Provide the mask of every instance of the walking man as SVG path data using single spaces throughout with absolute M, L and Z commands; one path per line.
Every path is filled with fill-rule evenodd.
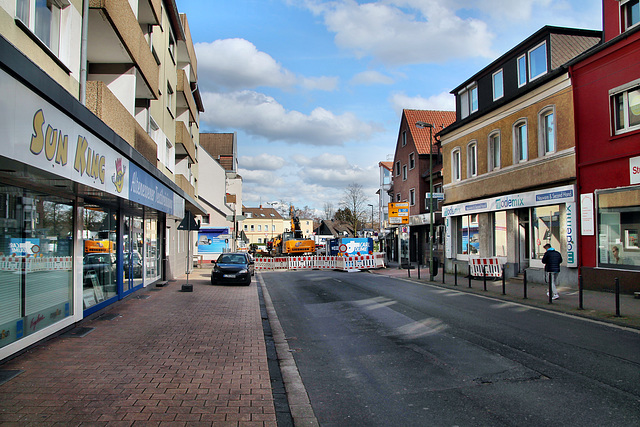
M 545 274 L 549 273 L 549 278 L 553 295 L 551 299 L 555 299 L 559 298 L 556 285 L 557 285 L 557 278 L 560 271 L 560 265 L 563 261 L 561 254 L 553 248 L 548 242 L 544 247 L 546 251 L 542 259 L 542 263 L 545 264 Z

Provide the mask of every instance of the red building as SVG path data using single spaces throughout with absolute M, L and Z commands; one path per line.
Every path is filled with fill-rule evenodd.
M 603 21 L 604 39 L 602 43 L 576 59 L 570 66 L 573 89 L 575 116 L 577 176 L 578 181 L 580 230 L 577 237 L 581 273 L 585 289 L 611 289 L 618 277 L 623 292 L 640 291 L 640 38 L 640 6 L 638 0 L 603 0 Z

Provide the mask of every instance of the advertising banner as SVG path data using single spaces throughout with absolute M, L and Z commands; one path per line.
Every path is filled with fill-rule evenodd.
M 229 238 L 229 227 L 225 228 L 200 228 L 198 232 L 197 251 L 198 254 L 206 254 L 223 253 L 228 247 L 227 239 Z

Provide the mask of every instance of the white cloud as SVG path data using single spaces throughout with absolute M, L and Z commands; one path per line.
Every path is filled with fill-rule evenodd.
M 400 116 L 403 109 L 432 110 L 436 110 L 455 111 L 455 100 L 454 96 L 447 92 L 445 92 L 426 98 L 419 96 L 411 97 L 403 93 L 396 93 L 391 96 L 390 102 L 395 112 Z
M 331 189 L 343 188 L 352 183 L 358 183 L 362 185 L 367 185 L 372 182 L 376 182 L 378 170 L 372 167 L 366 169 L 350 163 L 346 156 L 333 153 L 324 153 L 314 157 L 309 157 L 302 155 L 297 155 L 292 158 L 300 168 L 298 175 L 305 184 L 317 185 L 321 187 L 327 187 Z
M 206 111 L 200 117 L 202 121 L 216 129 L 242 129 L 249 134 L 263 137 L 270 141 L 279 141 L 320 146 L 342 146 L 346 141 L 366 139 L 379 130 L 374 125 L 360 121 L 353 113 L 345 113 L 337 115 L 319 106 L 307 114 L 297 111 L 288 111 L 272 97 L 256 92 L 246 90 L 225 94 L 207 92 L 202 95 Z
M 309 77 L 299 76 L 284 67 L 268 54 L 258 50 L 255 45 L 245 39 L 235 38 L 218 40 L 208 43 L 195 43 L 198 61 L 199 84 L 206 90 L 216 90 L 223 88 L 232 90 L 263 87 L 289 88 L 298 85 L 310 90 L 334 91 L 338 83 L 338 77 Z
M 383 74 L 377 71 L 369 70 L 357 74 L 352 78 L 351 83 L 355 85 L 373 85 L 377 84 L 390 85 L 396 81 L 391 77 Z
M 241 156 L 239 159 L 239 167 L 248 170 L 258 170 L 273 171 L 281 169 L 285 164 L 285 160 L 281 157 L 272 155 L 265 153 L 255 156 Z
M 276 188 L 284 185 L 285 181 L 283 178 L 272 171 L 258 170 L 246 170 L 239 167 L 239 173 L 243 179 L 243 183 L 250 184 L 263 184 L 268 183 L 270 188 Z
M 478 19 L 459 17 L 451 2 L 442 0 L 392 0 L 359 4 L 354 0 L 344 0 L 337 2 L 306 2 L 306 6 L 313 12 L 322 16 L 329 31 L 335 33 L 335 42 L 339 47 L 351 51 L 358 57 L 371 56 L 386 64 L 393 65 L 420 63 L 442 63 L 453 58 L 478 57 L 492 57 L 491 44 L 494 36 L 486 24 Z

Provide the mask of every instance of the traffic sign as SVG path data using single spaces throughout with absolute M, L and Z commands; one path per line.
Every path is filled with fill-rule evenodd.
M 388 207 L 389 215 L 389 224 L 409 224 L 409 202 L 397 202 L 395 203 L 389 203 Z

